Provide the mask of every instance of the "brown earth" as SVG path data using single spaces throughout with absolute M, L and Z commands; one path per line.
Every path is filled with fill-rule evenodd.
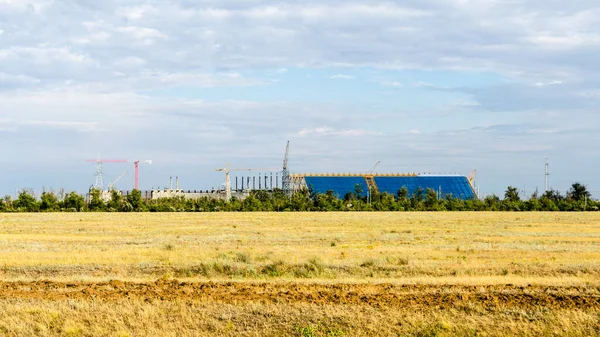
M 374 307 L 410 307 L 430 310 L 434 308 L 444 309 L 478 305 L 491 309 L 512 308 L 526 309 L 544 307 L 552 309 L 600 309 L 600 287 L 566 287 L 498 285 L 487 286 L 441 285 L 351 284 L 258 283 L 240 282 L 213 283 L 215 282 L 195 283 L 161 279 L 155 282 L 145 283 L 126 282 L 117 280 L 101 283 L 37 281 L 33 282 L 0 282 L 0 299 L 31 299 L 54 300 L 79 299 L 92 300 L 116 300 L 129 299 L 151 301 L 196 301 L 234 304 L 255 303 L 276 303 L 345 304 L 368 305 Z

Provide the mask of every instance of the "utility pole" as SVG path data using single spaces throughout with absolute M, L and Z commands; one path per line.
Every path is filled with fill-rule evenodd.
M 549 175 L 550 177 L 549 170 L 549 165 L 548 160 L 546 157 L 545 166 L 545 192 L 547 192 L 550 190 L 549 181 Z
M 282 179 L 282 188 L 284 192 L 288 197 L 292 197 L 292 191 L 291 180 L 290 175 L 288 169 L 289 144 L 289 140 L 287 143 L 284 160 L 283 162 Z

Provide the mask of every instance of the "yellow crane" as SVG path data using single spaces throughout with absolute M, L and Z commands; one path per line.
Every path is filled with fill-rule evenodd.
M 230 168 L 228 163 L 225 168 L 217 168 L 216 171 L 221 172 L 225 172 L 226 179 L 225 180 L 225 186 L 226 200 L 229 201 L 231 200 L 231 191 L 230 172 L 233 171 L 242 171 L 263 170 L 267 170 L 271 171 L 277 169 L 269 168 Z
M 375 169 L 379 166 L 380 162 L 381 161 L 377 161 L 375 165 L 372 168 L 364 177 L 365 177 L 365 181 L 369 189 L 369 193 L 371 191 L 378 191 L 377 186 L 375 182 L 373 172 L 374 174 Z
M 109 192 L 113 190 L 115 183 L 119 181 L 127 172 L 128 170 L 126 169 L 125 171 L 112 182 L 109 185 L 108 190 Z
M 376 163 L 368 173 L 370 175 L 372 175 L 376 168 L 379 166 L 380 162 L 381 161 L 377 161 Z
M 469 182 L 474 189 L 475 187 L 474 182 L 477 170 L 473 170 L 470 175 L 469 180 Z

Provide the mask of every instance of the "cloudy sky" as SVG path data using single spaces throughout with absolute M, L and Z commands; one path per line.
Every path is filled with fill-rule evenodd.
M 549 157 L 552 187 L 565 191 L 575 180 L 586 184 L 599 198 L 600 130 L 600 4 L 595 0 L 501 0 L 313 1 L 293 2 L 258 0 L 102 0 L 0 0 L 0 138 L 1 146 L 0 193 L 11 193 L 20 188 L 64 188 L 83 192 L 94 183 L 94 165 L 84 161 L 91 158 L 154 160 L 152 165 L 141 165 L 140 188 L 168 186 L 170 176 L 178 176 L 184 189 L 204 189 L 220 185 L 225 176 L 214 169 L 229 163 L 234 167 L 280 168 L 287 139 L 291 142 L 290 167 L 293 172 L 365 172 L 380 160 L 379 172 L 463 173 L 476 169 L 482 194 L 502 193 L 510 183 L 530 193 L 544 186 L 544 159 Z M 128 170 L 117 186 L 124 189 L 133 187 L 132 164 L 105 164 L 105 184 Z

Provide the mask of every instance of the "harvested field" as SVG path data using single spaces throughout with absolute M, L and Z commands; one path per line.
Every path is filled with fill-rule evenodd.
M 189 301 L 216 302 L 233 304 L 242 303 L 287 303 L 363 305 L 375 307 L 408 307 L 421 310 L 432 308 L 444 309 L 464 307 L 475 304 L 490 308 L 517 308 L 529 310 L 542 306 L 548 309 L 600 309 L 600 287 L 563 287 L 496 285 L 492 286 L 430 285 L 354 284 L 308 284 L 286 283 L 200 283 L 180 282 L 176 280 L 158 280 L 152 283 L 142 283 L 124 282 L 115 280 L 105 283 L 60 283 L 48 281 L 0 283 L 0 299 L 20 298 L 25 299 L 64 300 L 112 300 L 131 299 L 149 301 Z
M 371 335 L 499 335 L 600 335 L 600 214 L 529 213 L 373 213 L 213 214 L 3 214 L 0 226 L 0 335 L 14 336 L 33 335 L 63 336 L 228 335 L 364 336 Z

